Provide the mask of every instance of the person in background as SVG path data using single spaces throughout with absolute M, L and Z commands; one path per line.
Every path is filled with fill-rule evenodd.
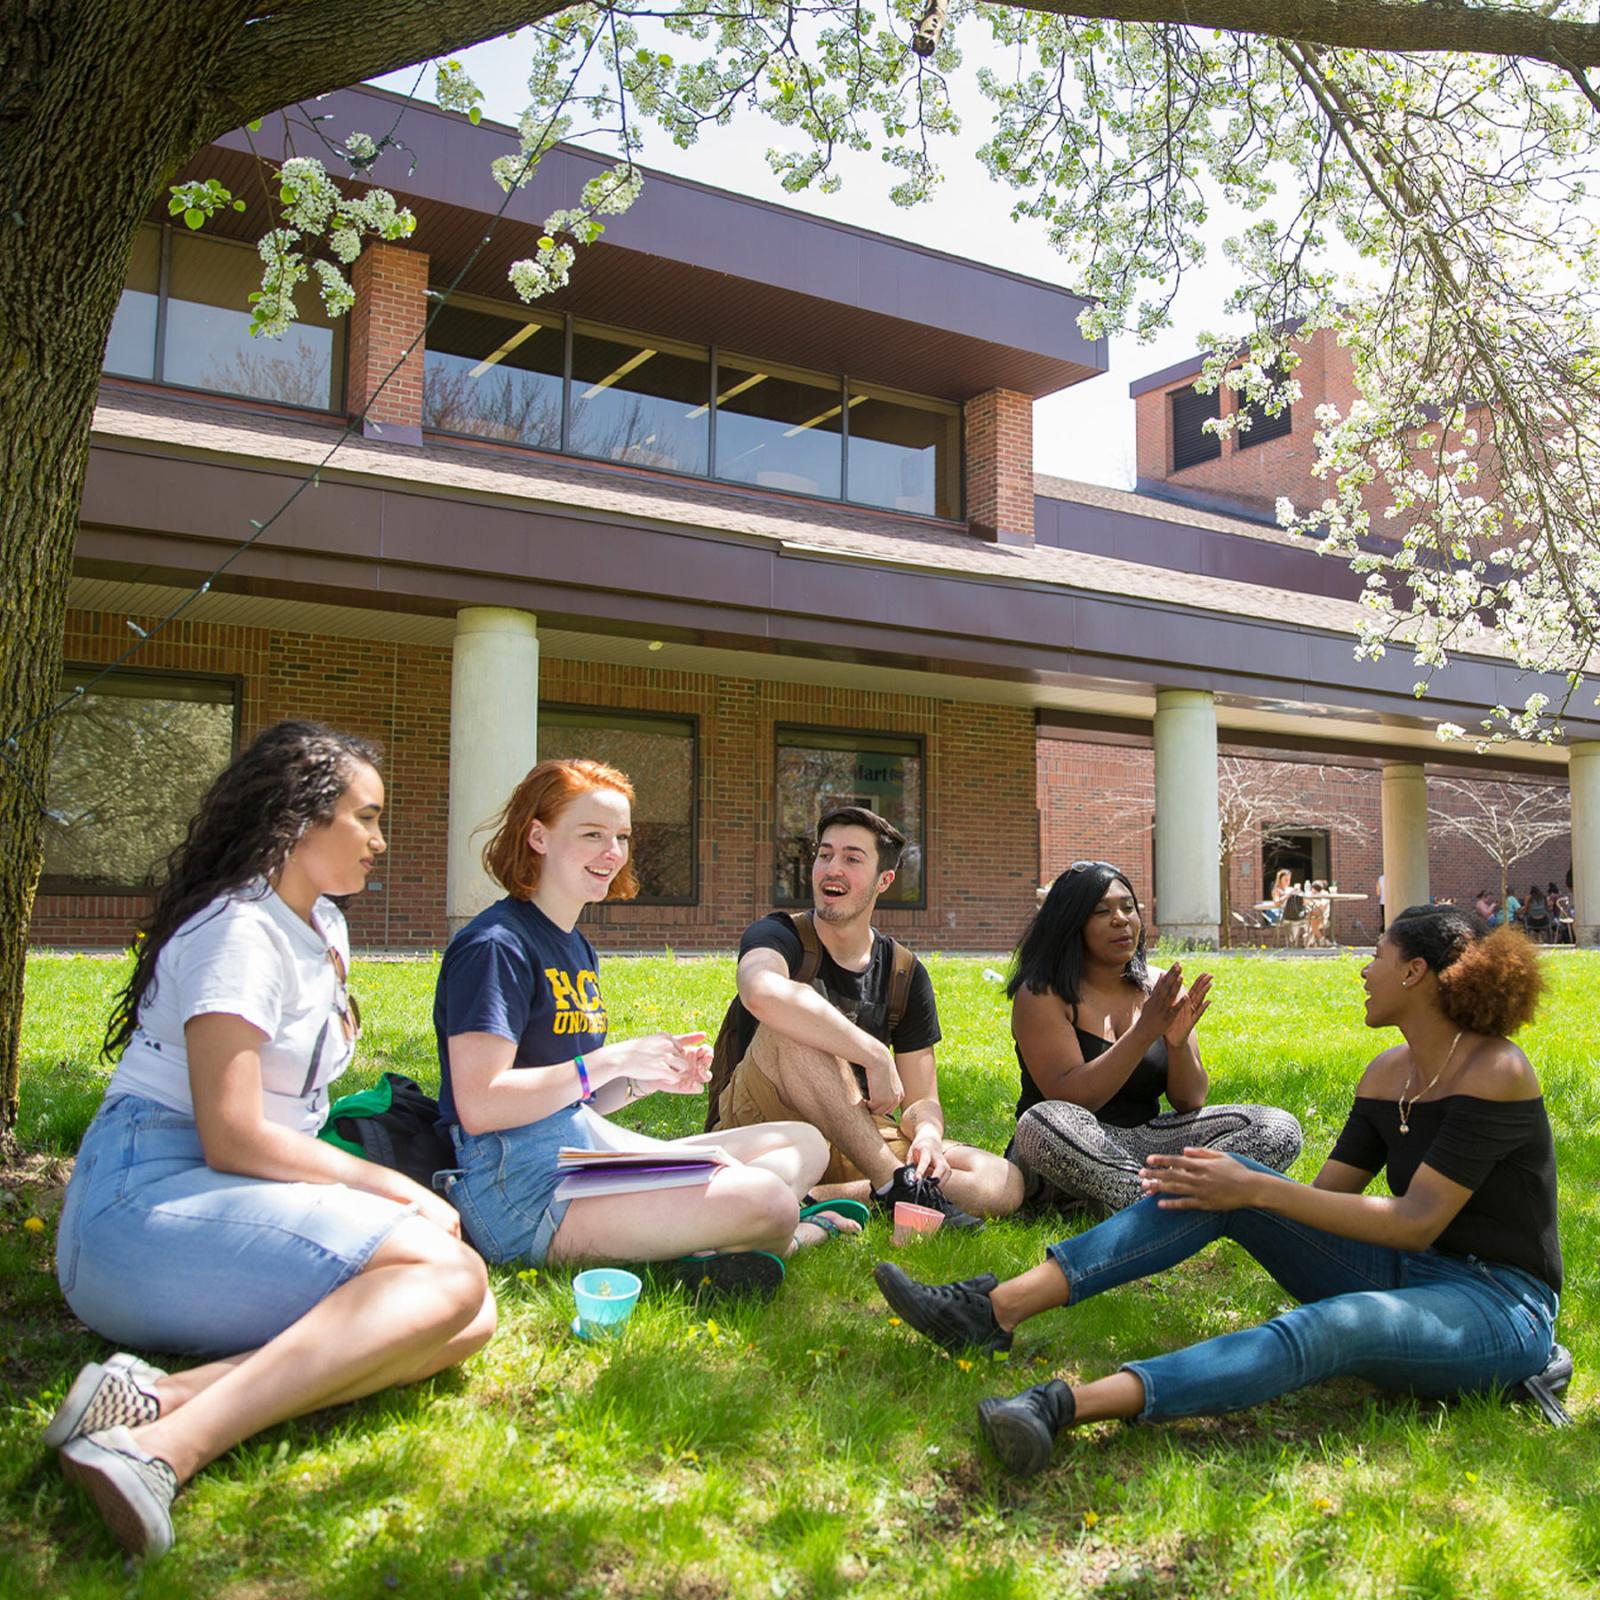
M 1284 904 L 1292 890 L 1292 873 L 1288 867 L 1278 869 L 1275 874 L 1269 897 L 1272 905 L 1263 907 L 1262 914 L 1264 921 L 1270 926 L 1275 926 L 1282 922 Z
M 458 1215 L 442 1198 L 386 1166 L 357 1158 L 315 1137 L 327 1116 L 329 1087 L 353 1060 L 360 1019 L 346 983 L 350 943 L 338 900 L 360 892 L 386 845 L 381 829 L 385 792 L 370 745 L 309 722 L 283 722 L 265 731 L 216 778 L 171 860 L 107 1031 L 106 1053 L 121 1056 L 79 1152 L 59 1223 L 56 1271 L 68 1305 L 96 1332 L 131 1347 L 203 1357 L 205 1364 L 169 1374 L 123 1351 L 83 1368 L 44 1434 L 129 1553 L 157 1556 L 173 1544 L 172 1503 L 180 1486 L 220 1453 L 274 1423 L 428 1376 L 465 1360 L 492 1336 L 497 1314 L 481 1258 L 461 1240 Z
M 1496 903 L 1488 890 L 1479 890 L 1474 902 L 1474 910 L 1486 923 L 1492 925 L 1496 907 Z
M 1506 1389 L 1544 1371 L 1553 1352 L 1563 1270 L 1557 1226 L 1557 1170 L 1551 1126 L 1534 1068 L 1509 1037 L 1533 1018 L 1542 986 L 1538 957 L 1524 936 L 1509 930 L 1488 934 L 1470 913 L 1418 905 L 1398 915 L 1362 973 L 1367 1027 L 1398 1029 L 1401 1042 L 1380 1052 L 1365 1069 L 1343 1132 L 1313 1183 L 1305 1186 L 1250 1160 L 1199 1147 L 1148 1158 L 1140 1203 L 1049 1250 L 1046 1262 L 1002 1283 L 992 1275 L 944 1285 L 921 1285 L 892 1263 L 879 1263 L 874 1277 L 890 1306 L 906 1323 L 945 1347 L 1006 1351 L 1023 1320 L 1172 1268 L 1222 1237 L 1240 1244 L 1299 1305 L 1259 1327 L 1233 1331 L 1183 1349 L 1131 1361 L 1113 1375 L 1080 1385 L 1054 1380 L 978 1404 L 979 1428 L 1007 1470 L 1026 1477 L 1049 1465 L 1057 1436 L 1079 1424 L 1113 1418 L 1152 1420 L 1235 1411 L 1334 1376 L 1356 1376 L 1389 1390 L 1441 1397 Z M 1388 1193 L 1365 1192 L 1386 1167 Z
M 1301 1129 L 1293 1114 L 1267 1105 L 1207 1104 L 1210 1082 L 1201 1060 L 1195 1029 L 1210 1004 L 1211 978 L 1202 973 L 1186 991 L 1178 964 L 1154 973 L 1146 966 L 1144 929 L 1139 904 L 1126 874 L 1104 862 L 1077 862 L 1057 879 L 1020 940 L 1006 992 L 1012 1000 L 1011 1027 L 1021 1079 L 1017 1130 L 1008 1154 L 1029 1180 L 1031 1200 L 1087 1201 L 1113 1212 L 1140 1199 L 1140 1164 L 1153 1152 L 1200 1146 L 1246 1154 L 1280 1171 L 1289 1167 L 1301 1150 Z

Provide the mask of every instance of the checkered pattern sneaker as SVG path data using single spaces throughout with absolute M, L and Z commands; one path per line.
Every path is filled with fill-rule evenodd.
M 168 1463 L 141 1450 L 125 1427 L 115 1426 L 98 1433 L 79 1435 L 64 1446 L 59 1454 L 66 1475 L 89 1493 L 107 1526 L 128 1553 L 136 1557 L 157 1557 L 171 1548 L 174 1538 L 170 1511 L 178 1486 L 177 1474 Z
M 42 1437 L 49 1448 L 60 1448 L 74 1438 L 118 1426 L 135 1427 L 155 1421 L 161 1412 L 153 1387 L 166 1372 L 121 1351 L 102 1363 L 90 1363 L 81 1370 Z

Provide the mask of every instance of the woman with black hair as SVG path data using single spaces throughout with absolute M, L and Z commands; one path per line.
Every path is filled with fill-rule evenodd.
M 1089 1201 L 1112 1212 L 1140 1199 L 1139 1166 L 1150 1153 L 1202 1146 L 1251 1157 L 1282 1172 L 1300 1154 L 1301 1132 L 1297 1119 L 1285 1110 L 1259 1105 L 1206 1105 L 1209 1082 L 1193 1032 L 1209 1005 L 1211 978 L 1203 973 L 1185 991 L 1179 964 L 1154 974 L 1147 968 L 1141 908 L 1126 874 L 1104 862 L 1078 862 L 1057 878 L 1019 944 L 1006 993 L 1012 1000 L 1012 1030 L 1021 1076 L 1017 1133 L 1006 1155 L 1024 1171 L 1033 1197 Z M 1163 1096 L 1173 1110 L 1162 1114 Z
M 1172 1353 L 1127 1363 L 1114 1375 L 1080 1386 L 1054 1380 L 979 1406 L 979 1426 L 1007 1468 L 1025 1476 L 1048 1465 L 1056 1435 L 1076 1423 L 1113 1418 L 1156 1420 L 1237 1410 L 1332 1376 L 1357 1375 L 1383 1388 L 1435 1397 L 1508 1388 L 1542 1373 L 1551 1359 L 1562 1274 L 1553 1137 L 1539 1085 L 1525 1056 L 1507 1037 L 1533 1017 L 1541 987 L 1537 956 L 1525 936 L 1507 929 L 1488 934 L 1479 920 L 1453 907 L 1416 906 L 1397 916 L 1363 972 L 1368 1028 L 1397 1027 L 1403 1039 L 1367 1065 L 1341 1137 L 1312 1185 L 1300 1185 L 1261 1165 L 1200 1147 L 1148 1158 L 1140 1204 L 1049 1250 L 1049 1260 L 1009 1281 L 922 1286 L 888 1263 L 875 1270 L 880 1289 L 903 1320 L 945 1346 L 1007 1350 L 1021 1320 L 1175 1266 L 1223 1236 L 1242 1245 L 1300 1305 L 1260 1327 L 1233 1332 Z M 1364 1192 L 1386 1166 L 1390 1194 Z
M 327 1115 L 329 1085 L 350 1063 L 360 1026 L 346 982 L 350 943 L 338 900 L 360 891 L 386 844 L 380 827 L 385 791 L 368 744 L 309 723 L 283 722 L 265 731 L 217 777 L 174 855 L 107 1030 L 106 1054 L 120 1057 L 69 1181 L 57 1242 L 57 1276 L 70 1307 L 95 1331 L 124 1345 L 209 1358 L 206 1364 L 170 1374 L 121 1352 L 80 1371 L 44 1435 L 133 1555 L 160 1555 L 173 1541 L 170 1507 L 180 1484 L 225 1450 L 275 1422 L 427 1376 L 464 1360 L 493 1334 L 496 1310 L 482 1261 L 462 1240 L 455 1208 L 394 1170 L 347 1154 L 316 1137 Z

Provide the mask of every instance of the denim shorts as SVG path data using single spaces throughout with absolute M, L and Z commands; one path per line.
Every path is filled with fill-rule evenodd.
M 481 1134 L 468 1133 L 457 1124 L 449 1128 L 459 1167 L 435 1175 L 434 1183 L 460 1211 L 464 1229 L 474 1246 L 490 1264 L 517 1263 L 542 1265 L 570 1202 L 556 1199 L 558 1151 L 562 1146 L 595 1148 L 588 1126 L 590 1114 L 580 1105 L 570 1106 L 530 1125 Z
M 207 1165 L 193 1118 L 136 1095 L 121 1095 L 104 1102 L 84 1138 L 64 1202 L 57 1242 L 57 1276 L 66 1301 L 81 1320 L 110 1341 L 140 1349 L 211 1357 L 253 1350 L 277 1336 L 363 1269 L 394 1227 L 416 1209 L 344 1185 L 263 1180 L 215 1171 Z

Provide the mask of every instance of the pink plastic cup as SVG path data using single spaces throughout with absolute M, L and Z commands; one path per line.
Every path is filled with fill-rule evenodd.
M 893 1246 L 901 1247 L 922 1236 L 930 1235 L 940 1228 L 944 1220 L 944 1214 L 938 1210 L 902 1201 L 894 1205 Z

